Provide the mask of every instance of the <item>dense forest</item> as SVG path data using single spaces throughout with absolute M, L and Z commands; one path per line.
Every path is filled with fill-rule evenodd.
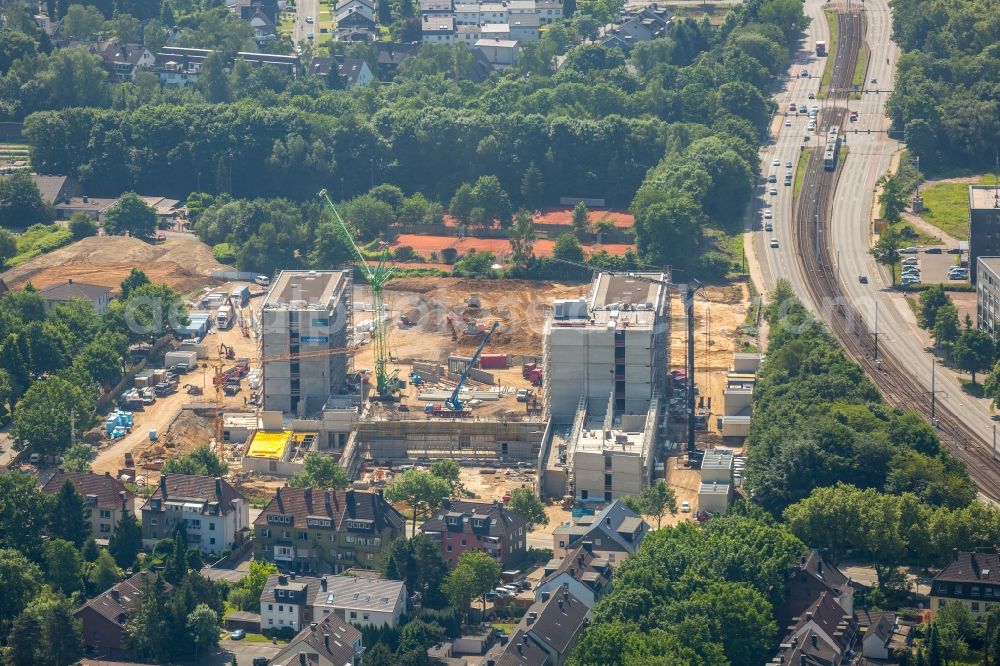
M 951 168 L 983 170 L 994 166 L 997 146 L 1000 141 L 1000 18 L 993 3 L 986 0 L 893 0 L 893 38 L 905 52 L 899 62 L 896 88 L 889 99 L 888 110 L 895 129 L 903 131 L 909 150 L 919 157 L 921 170 L 931 173 Z

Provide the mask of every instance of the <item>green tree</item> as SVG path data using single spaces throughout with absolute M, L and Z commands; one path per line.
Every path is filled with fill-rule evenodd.
M 585 203 L 581 201 L 577 203 L 572 212 L 571 221 L 575 232 L 579 235 L 590 230 L 589 211 Z
M 530 162 L 522 175 L 520 191 L 523 204 L 528 207 L 535 208 L 541 206 L 544 196 L 545 187 L 543 175 L 534 162 Z
M 367 239 L 372 239 L 382 236 L 387 232 L 395 217 L 395 213 L 389 205 L 369 195 L 363 195 L 350 201 L 345 207 L 345 217 L 352 222 L 358 230 L 360 236 Z
M 277 567 L 268 561 L 255 559 L 250 562 L 248 573 L 231 590 L 229 600 L 241 610 L 254 611 L 259 611 L 260 597 L 266 585 L 268 577 L 279 573 Z
M 331 58 L 329 70 L 325 78 L 326 86 L 331 90 L 345 90 L 347 86 L 345 80 L 341 75 L 338 61 L 334 58 Z
M 125 336 L 115 333 L 102 333 L 82 349 L 76 357 L 72 367 L 78 369 L 93 381 L 98 384 L 110 387 L 118 383 L 124 374 L 122 355 L 120 351 L 127 348 L 127 342 Z
M 122 516 L 112 532 L 109 541 L 109 550 L 118 565 L 125 569 L 131 568 L 142 548 L 141 528 L 136 518 L 125 508 L 122 512 Z
M 953 351 L 953 356 L 955 363 L 958 368 L 971 374 L 973 384 L 976 384 L 976 372 L 986 372 L 992 365 L 994 358 L 994 344 L 992 338 L 983 331 L 967 327 L 956 342 Z
M 952 301 L 945 292 L 942 284 L 936 284 L 921 293 L 919 297 L 918 320 L 918 324 L 923 328 L 927 330 L 932 330 L 934 326 L 939 309 Z
M 893 285 L 895 285 L 895 266 L 899 263 L 900 259 L 899 249 L 901 242 L 901 238 L 895 230 L 891 228 L 887 228 L 880 234 L 879 239 L 871 250 L 871 254 L 879 264 L 887 266 L 892 274 Z
M 477 582 L 475 573 L 471 567 L 465 566 L 456 566 L 445 577 L 440 587 L 452 606 L 460 610 L 464 613 L 468 613 L 472 600 L 477 597 Z
M 35 224 L 47 224 L 52 221 L 52 217 L 43 200 L 37 186 L 27 171 L 19 170 L 10 175 L 0 178 L 0 226 L 8 228 L 25 229 Z
M 28 604 L 36 595 L 41 587 L 42 573 L 38 566 L 29 560 L 20 552 L 12 548 L 0 548 L 0 585 L 4 592 L 0 597 L 0 632 L 5 636 L 10 632 L 12 621 L 19 616 Z
M 906 193 L 903 185 L 898 176 L 891 174 L 884 174 L 875 185 L 881 188 L 878 198 L 879 203 L 881 207 L 884 220 L 891 225 L 902 220 L 901 212 L 906 208 Z
M 15 30 L 5 30 L 0 36 L 0 74 L 6 74 L 15 60 L 34 57 L 37 53 L 39 44 L 37 40 L 26 34 Z
M 71 4 L 63 20 L 62 27 L 64 36 L 85 40 L 93 39 L 103 25 L 104 18 L 96 7 L 90 5 L 76 4 Z
M 90 565 L 87 577 L 91 593 L 95 595 L 102 593 L 110 588 L 122 580 L 123 572 L 117 565 L 112 555 L 106 550 L 101 550 L 98 555 L 96 560 Z
M 12 436 L 16 450 L 29 450 L 43 455 L 60 454 L 69 446 L 71 422 L 76 430 L 76 436 L 80 439 L 94 411 L 95 403 L 92 394 L 83 387 L 70 382 L 58 376 L 49 376 L 33 383 L 19 403 L 15 415 Z
M 663 517 L 668 513 L 672 515 L 677 515 L 676 495 L 674 489 L 661 479 L 646 487 L 635 497 L 628 496 L 624 498 L 625 504 L 633 511 L 640 515 L 655 516 L 657 529 L 661 527 Z
M 204 649 L 210 648 L 218 644 L 220 634 L 217 613 L 207 605 L 203 603 L 197 605 L 193 611 L 188 615 L 186 623 L 188 634 L 194 646 L 196 659 Z
M 983 383 L 984 396 L 992 399 L 992 407 L 1000 407 L 1000 362 L 997 362 L 989 372 Z
M 471 211 L 477 205 L 475 195 L 473 190 L 473 186 L 467 183 L 462 183 L 455 192 L 449 204 L 449 213 L 463 224 L 467 225 L 471 223 Z
M 507 509 L 523 518 L 527 523 L 527 530 L 531 531 L 536 525 L 546 525 L 550 522 L 544 505 L 537 495 L 528 487 L 515 488 L 511 493 L 511 499 L 505 503 Z
M 533 256 L 533 246 L 535 233 L 533 215 L 529 212 L 522 209 L 515 214 L 512 225 L 508 231 L 513 259 L 516 264 L 522 265 Z
M 120 44 L 133 44 L 139 42 L 142 29 L 139 19 L 129 14 L 122 14 L 118 13 L 106 24 Z
M 198 85 L 208 101 L 214 103 L 228 102 L 231 96 L 229 79 L 225 70 L 226 59 L 223 53 L 215 52 L 210 54 L 203 62 L 201 75 L 198 80 Z M 225 190 L 220 187 L 220 192 Z
M 953 303 L 949 303 L 939 309 L 935 321 L 931 334 L 935 341 L 937 347 L 946 351 L 951 350 L 955 342 L 959 339 L 961 332 L 957 310 Z
M 179 474 L 218 477 L 226 474 L 228 467 L 212 450 L 210 446 L 204 444 L 185 455 L 175 458 L 170 458 L 166 460 L 162 469 L 162 474 Z
M 345 469 L 332 456 L 317 452 L 310 452 L 305 456 L 304 461 L 303 471 L 293 476 L 287 484 L 292 487 L 309 487 L 340 490 L 350 486 L 350 479 Z
M 18 254 L 17 245 L 17 240 L 13 233 L 6 229 L 0 228 L 0 267 L 4 266 L 8 260 L 12 258 Z
M 34 476 L 19 474 L 8 474 L 0 476 L 0 514 L 3 518 L 0 522 L 0 548 L 14 548 L 36 561 L 41 559 L 41 540 L 37 537 L 47 528 L 52 498 L 41 491 Z
M 69 229 L 75 240 L 79 240 L 97 235 L 98 229 L 96 222 L 88 215 L 82 212 L 72 214 L 69 223 Z
M 150 281 L 145 273 L 140 269 L 136 268 L 132 268 L 127 277 L 120 283 L 119 300 L 128 300 L 135 290 L 146 285 L 150 284 Z
M 460 476 L 461 474 L 461 469 L 457 461 L 453 459 L 445 458 L 433 463 L 430 470 L 433 475 L 447 482 L 451 490 L 451 494 L 454 495 L 460 491 L 462 487 Z
M 79 552 L 72 543 L 63 539 L 56 538 L 44 543 L 44 561 L 47 580 L 55 589 L 67 595 L 80 590 L 83 576 L 82 561 Z
M 124 644 L 140 658 L 161 663 L 170 661 L 171 643 L 177 638 L 169 632 L 163 630 L 168 620 L 166 609 L 167 595 L 162 577 L 146 577 L 143 584 L 144 590 L 137 603 L 136 608 L 129 616 L 125 627 Z
M 49 531 L 51 536 L 66 540 L 78 547 L 82 545 L 91 532 L 89 520 L 90 510 L 85 507 L 83 499 L 76 490 L 71 480 L 67 478 L 62 485 L 56 497 L 50 517 Z
M 576 237 L 570 233 L 564 233 L 557 237 L 553 251 L 553 257 L 560 259 L 576 262 L 583 262 L 584 258 L 582 247 Z
M 412 509 L 412 527 L 411 534 L 415 536 L 417 515 L 426 515 L 440 507 L 442 503 L 451 493 L 451 488 L 448 482 L 426 471 L 420 470 L 409 470 L 402 474 L 385 488 L 385 498 L 391 503 L 407 503 Z
M 146 239 L 153 235 L 156 230 L 156 216 L 155 211 L 133 192 L 125 192 L 106 213 L 103 225 L 106 232 L 110 235 L 120 235 L 126 233 L 135 238 Z
M 45 659 L 39 654 L 42 643 L 42 635 L 41 626 L 33 614 L 21 614 L 15 618 L 8 640 L 8 663 L 12 666 L 36 666 Z
M 503 189 L 497 177 L 492 175 L 486 175 L 480 177 L 472 188 L 472 195 L 475 202 L 475 206 L 483 209 L 487 220 L 491 223 L 496 219 L 503 225 L 509 223 L 512 210 L 508 195 Z

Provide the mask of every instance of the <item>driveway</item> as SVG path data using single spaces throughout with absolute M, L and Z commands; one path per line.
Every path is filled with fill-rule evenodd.
M 205 657 L 198 662 L 202 666 L 229 666 L 235 656 L 239 666 L 251 666 L 254 658 L 263 657 L 272 660 L 278 653 L 282 646 L 269 643 L 251 642 L 246 640 L 234 641 L 230 640 L 227 633 L 226 638 L 220 641 L 218 653 Z

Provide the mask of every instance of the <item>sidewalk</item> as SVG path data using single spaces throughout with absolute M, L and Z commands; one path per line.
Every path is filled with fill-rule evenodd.
M 903 210 L 902 215 L 903 221 L 911 225 L 917 230 L 930 236 L 939 238 L 941 242 L 951 248 L 955 248 L 959 247 L 959 241 L 942 230 L 919 217 Z

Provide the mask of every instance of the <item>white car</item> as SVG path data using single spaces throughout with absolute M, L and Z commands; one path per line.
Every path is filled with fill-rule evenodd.
M 776 196 L 778 193 L 776 188 L 775 187 L 771 187 L 769 190 L 769 194 L 773 196 Z
M 774 238 L 772 238 L 769 243 L 770 248 L 775 249 L 779 248 L 779 243 L 778 239 Z
M 772 166 L 776 166 L 774 167 L 780 166 L 780 161 L 777 159 L 773 159 L 772 162 Z
M 681 502 L 680 511 L 683 513 L 687 513 L 691 511 L 691 509 L 690 502 L 685 500 Z
M 790 119 L 787 119 L 785 122 L 785 127 L 791 127 L 792 125 L 792 123 Z
M 310 24 L 314 23 L 314 18 L 311 16 L 307 16 L 305 19 L 306 23 Z
M 764 219 L 771 219 L 773 218 L 773 214 L 771 209 L 765 209 L 763 215 Z
M 901 260 L 902 265 L 917 265 L 920 261 L 915 257 L 906 257 Z

